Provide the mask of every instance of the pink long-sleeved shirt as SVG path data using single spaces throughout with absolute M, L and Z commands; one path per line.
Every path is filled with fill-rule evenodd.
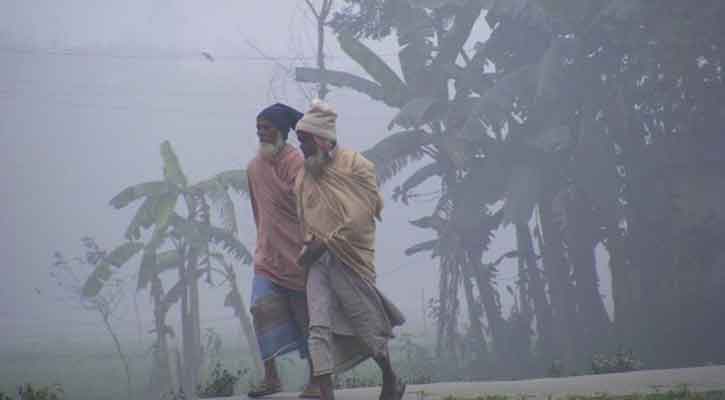
M 257 229 L 257 239 L 254 260 L 255 273 L 265 276 L 280 286 L 294 290 L 305 290 L 305 272 L 296 262 L 302 246 L 302 239 L 296 209 L 296 198 L 293 191 L 295 178 L 304 166 L 304 159 L 300 152 L 290 145 L 286 145 L 274 159 L 266 159 L 258 155 L 249 164 L 247 170 L 251 203 Z

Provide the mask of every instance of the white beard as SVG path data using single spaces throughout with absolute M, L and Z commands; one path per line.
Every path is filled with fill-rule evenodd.
M 305 170 L 310 173 L 311 176 L 316 179 L 320 177 L 323 174 L 325 167 L 331 159 L 330 154 L 317 150 L 319 151 L 315 154 L 306 158 L 304 162 Z
M 285 145 L 285 142 L 280 135 L 277 139 L 276 143 L 260 143 L 258 153 L 261 157 L 265 159 L 270 160 L 277 156 L 282 149 Z

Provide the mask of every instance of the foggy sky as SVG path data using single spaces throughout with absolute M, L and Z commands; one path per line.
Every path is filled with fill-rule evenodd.
M 80 254 L 79 237 L 93 235 L 105 248 L 119 244 L 135 207 L 118 212 L 107 205 L 110 198 L 128 185 L 161 178 L 160 141 L 170 140 L 190 181 L 196 181 L 223 170 L 244 167 L 256 150 L 254 119 L 260 109 L 278 99 L 303 110 L 307 103 L 290 80 L 276 80 L 270 97 L 270 79 L 284 75 L 273 63 L 261 59 L 248 40 L 289 67 L 289 57 L 314 55 L 313 36 L 299 0 L 255 1 L 136 0 L 123 2 L 101 2 L 94 0 L 0 0 L 0 134 L 2 149 L 0 182 L 4 190 L 0 234 L 3 278 L 0 282 L 0 329 L 12 338 L 93 336 L 96 316 L 72 309 L 69 304 L 58 300 L 59 291 L 47 274 L 53 251 L 59 250 L 68 255 Z M 389 195 L 397 180 L 386 185 L 386 208 L 379 228 L 377 261 L 380 287 L 402 308 L 414 325 L 420 320 L 422 289 L 428 298 L 436 295 L 437 263 L 426 255 L 405 258 L 402 250 L 433 235 L 412 227 L 406 222 L 431 210 L 432 203 L 413 204 L 410 208 L 393 202 Z M 385 136 L 394 110 L 346 90 L 335 89 L 328 99 L 339 111 L 338 129 L 341 145 L 363 151 Z M 224 290 L 203 290 L 202 318 L 212 324 L 234 315 L 223 306 Z M 245 200 L 236 197 L 242 241 L 251 249 L 254 241 L 253 222 Z M 343 57 L 333 38 L 328 38 L 329 67 L 362 73 Z M 497 239 L 487 260 L 513 248 L 510 236 Z M 147 292 L 138 294 L 145 329 L 151 326 Z M 130 302 L 126 303 L 121 314 L 123 329 L 134 332 Z M 250 267 L 240 273 L 245 300 L 248 304 Z M 371 44 L 384 55 L 395 52 L 395 42 Z M 514 263 L 501 267 L 501 276 L 513 285 Z M 215 56 L 213 63 L 200 56 L 203 50 Z M 138 261 L 126 265 L 133 272 Z M 483 29 L 475 40 L 485 40 Z M 169 320 L 177 318 L 172 309 Z

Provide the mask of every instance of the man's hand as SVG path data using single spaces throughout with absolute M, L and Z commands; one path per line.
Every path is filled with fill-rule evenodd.
M 313 264 L 323 255 L 326 250 L 326 247 L 323 242 L 317 239 L 312 239 L 314 240 L 306 241 L 298 257 L 297 261 L 300 266 L 307 268 Z

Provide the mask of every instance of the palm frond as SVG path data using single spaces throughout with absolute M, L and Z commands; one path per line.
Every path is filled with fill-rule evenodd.
M 503 17 L 524 22 L 533 27 L 539 27 L 547 30 L 551 24 L 551 19 L 538 0 L 495 0 L 489 2 L 489 15 L 500 18 Z
M 438 239 L 435 239 L 422 242 L 412 246 L 405 250 L 405 256 L 409 256 L 425 251 L 430 251 L 434 250 L 438 245 L 439 241 Z
M 412 7 L 417 8 L 436 9 L 441 8 L 445 6 L 460 6 L 465 4 L 467 0 L 408 0 Z
M 161 145 L 161 154 L 163 161 L 163 170 L 166 181 L 181 188 L 185 188 L 187 184 L 187 179 L 182 170 L 178 159 L 169 141 L 164 141 Z
M 124 236 L 130 240 L 138 240 L 141 236 L 141 229 L 147 229 L 155 222 L 154 210 L 158 197 L 147 197 L 137 210 L 128 227 L 127 228 Z
M 238 192 L 239 194 L 248 195 L 249 192 L 247 171 L 244 169 L 236 169 L 222 172 L 216 175 L 216 179 L 217 179 L 226 187 L 231 188 Z
M 295 68 L 295 81 L 302 83 L 319 83 L 324 82 L 327 84 L 341 88 L 349 88 L 366 95 L 372 99 L 382 101 L 386 104 L 392 107 L 401 107 L 396 103 L 390 103 L 386 98 L 383 87 L 372 81 L 344 71 L 328 70 L 323 71 L 317 68 L 301 67 Z
M 414 189 L 421 184 L 430 178 L 441 174 L 442 170 L 440 164 L 436 161 L 425 166 L 419 169 L 415 172 L 399 186 L 394 189 L 393 198 L 396 202 L 400 198 L 403 203 L 407 205 L 409 194 L 408 196 L 409 191 Z
M 158 196 L 168 192 L 171 188 L 168 182 L 162 181 L 152 181 L 131 186 L 124 189 L 110 200 L 110 205 L 117 209 L 120 209 L 125 207 L 131 203 L 143 197 L 149 197 Z
M 355 61 L 382 87 L 386 103 L 393 104 L 398 107 L 402 107 L 408 99 L 408 88 L 402 80 L 383 59 L 351 34 L 342 33 L 338 35 L 338 41 L 342 50 L 351 58 Z
M 391 121 L 388 126 L 388 129 L 392 129 L 396 125 L 397 125 L 405 129 L 415 129 L 419 128 L 424 124 L 432 119 L 431 117 L 434 113 L 433 111 L 439 110 L 445 107 L 445 103 L 433 97 L 417 97 L 406 103 L 404 107 L 399 112 Z
M 224 229 L 217 227 L 186 220 L 175 213 L 171 215 L 170 222 L 176 233 L 182 236 L 192 246 L 199 248 L 205 247 L 211 242 L 218 245 L 221 245 L 224 250 L 242 262 L 248 264 L 252 262 L 252 255 L 244 245 L 238 239 L 234 234 Z
M 105 261 L 117 268 L 123 265 L 140 251 L 144 247 L 143 244 L 144 243 L 132 241 L 128 241 L 120 245 L 114 249 L 107 255 L 104 257 Z
M 363 152 L 363 156 L 375 164 L 377 176 L 380 184 L 383 184 L 397 174 L 411 162 L 421 159 L 425 154 L 423 150 L 425 146 L 431 143 L 431 138 L 424 131 L 418 130 L 400 132 L 390 135 L 379 142 L 369 150 Z
M 220 216 L 225 229 L 235 234 L 238 232 L 236 214 L 234 204 L 228 192 L 229 187 L 218 175 L 208 180 L 203 181 L 193 186 L 191 190 L 198 190 L 209 198 L 213 206 L 219 209 Z M 246 177 L 245 182 L 246 185 Z
M 195 280 L 202 276 L 206 272 L 203 270 L 197 270 L 192 273 L 190 273 L 185 276 L 172 287 L 165 295 L 162 300 L 161 305 L 164 314 L 168 311 L 172 305 L 179 301 L 190 282 Z
M 248 249 L 233 235 L 229 232 L 223 229 L 215 227 L 209 227 L 209 237 L 211 241 L 222 246 L 224 250 L 232 255 L 243 263 L 248 264 L 252 262 L 253 258 Z
M 112 276 L 111 266 L 108 262 L 102 261 L 95 268 L 92 274 L 88 277 L 81 290 L 82 295 L 87 298 L 95 297 L 101 290 L 106 282 Z
M 486 135 L 486 132 L 477 128 L 481 120 L 485 120 L 489 124 L 500 124 L 510 119 L 514 101 L 518 98 L 533 98 L 536 90 L 538 80 L 538 64 L 525 66 L 504 75 L 489 89 L 479 98 L 475 100 L 472 111 L 468 117 L 463 130 L 469 138 L 475 140 L 477 134 Z

